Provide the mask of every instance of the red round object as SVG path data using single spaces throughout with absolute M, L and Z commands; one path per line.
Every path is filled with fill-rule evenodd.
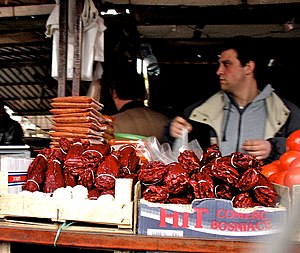
M 279 160 L 281 169 L 283 170 L 287 170 L 288 169 L 291 162 L 297 158 L 300 157 L 300 151 L 293 150 L 289 150 L 285 152 L 280 156 Z
M 270 182 L 274 182 L 278 174 L 278 172 L 276 173 L 271 174 L 268 178 Z
M 272 174 L 277 173 L 281 170 L 279 163 L 271 162 L 273 163 L 267 164 L 261 167 L 261 173 L 268 178 L 272 175 Z
M 286 150 L 295 150 L 300 151 L 300 129 L 295 131 L 289 135 L 286 141 Z
M 285 175 L 284 180 L 284 185 L 288 187 L 292 190 L 293 186 L 296 185 L 300 185 L 300 168 L 295 168 L 293 169 L 289 169 Z
M 299 157 L 295 159 L 290 163 L 288 170 L 289 169 L 290 170 L 296 168 L 300 168 L 300 157 Z
M 284 183 L 286 172 L 287 174 L 288 170 L 280 170 L 282 171 L 278 172 L 276 177 L 273 182 L 274 183 L 281 185 L 285 185 L 285 181 Z

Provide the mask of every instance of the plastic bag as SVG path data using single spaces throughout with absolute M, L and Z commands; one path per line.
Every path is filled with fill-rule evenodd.
M 175 139 L 174 143 L 172 148 L 175 155 L 176 156 L 178 157 L 181 151 L 182 152 L 188 149 L 188 130 L 185 128 L 183 128 L 181 137 Z
M 170 163 L 176 160 L 174 156 L 173 155 L 172 150 L 169 144 L 165 143 L 162 145 L 160 145 L 160 144 L 156 137 L 152 136 L 143 140 L 144 142 L 145 147 L 148 151 L 152 161 L 160 161 L 166 164 Z
M 200 159 L 200 161 L 203 153 L 203 151 L 200 145 L 196 139 L 190 142 L 188 142 L 188 131 L 185 127 L 182 132 L 182 134 L 180 138 L 178 138 L 174 141 L 173 148 L 172 147 L 173 151 L 175 157 L 178 157 L 182 151 L 183 152 L 185 150 L 192 150 L 197 156 Z
M 200 160 L 202 156 L 203 152 L 203 151 L 197 140 L 194 140 L 188 143 L 188 134 L 187 130 L 184 130 L 181 137 L 175 140 L 175 141 L 172 148 L 168 143 L 163 143 L 161 146 L 156 137 L 152 136 L 147 138 L 143 140 L 145 147 L 145 148 L 148 152 L 148 154 L 151 158 L 152 161 L 160 161 L 164 163 L 164 164 L 168 164 L 172 162 L 177 162 L 178 160 L 178 155 L 185 150 L 190 150 L 194 151 L 194 152 Z

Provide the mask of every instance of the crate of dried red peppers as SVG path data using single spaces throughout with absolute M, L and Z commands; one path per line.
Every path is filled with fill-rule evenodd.
M 0 206 L 0 218 L 12 220 L 14 219 L 31 221 L 35 218 L 46 220 L 50 222 L 67 222 L 71 221 L 77 224 L 87 223 L 97 225 L 104 228 L 126 233 L 135 233 L 136 212 L 134 203 L 134 189 L 137 179 L 136 172 L 140 163 L 140 157 L 137 152 L 136 145 L 127 144 L 115 146 L 110 142 L 113 138 L 113 127 L 111 119 L 98 112 L 102 105 L 90 98 L 84 97 L 67 97 L 55 98 L 52 104 L 52 109 L 54 124 L 50 134 L 52 139 L 51 147 L 42 149 L 28 167 L 26 178 L 21 191 L 15 194 L 8 194 L 8 174 L 1 171 Z
M 152 160 L 153 154 L 153 145 L 146 140 L 142 141 L 124 143 L 114 146 L 109 143 L 93 144 L 79 138 L 69 139 L 62 137 L 59 141 L 59 148 L 47 148 L 41 151 L 28 168 L 27 180 L 23 186 L 23 191 L 18 194 L 8 194 L 4 193 L 0 195 L 0 218 L 46 218 L 56 222 L 72 221 L 93 223 L 108 226 L 114 226 L 118 228 L 118 232 L 135 233 L 137 224 L 139 234 L 165 236 L 215 238 L 225 238 L 243 240 L 262 240 L 277 234 L 281 232 L 287 221 L 287 205 L 282 205 L 283 188 L 279 195 L 273 185 L 260 174 L 260 162 L 254 158 L 242 153 L 236 153 L 229 156 L 222 157 L 217 146 L 213 146 L 206 150 L 200 159 L 192 150 L 182 151 L 178 157 L 177 161 L 169 162 L 159 160 Z
M 138 234 L 161 236 L 192 237 L 254 241 L 271 240 L 277 235 L 284 233 L 288 219 L 288 195 L 283 189 L 279 194 L 272 183 L 261 174 L 262 162 L 249 155 L 237 152 L 227 156 L 222 156 L 216 144 L 205 150 L 200 158 L 191 150 L 182 151 L 179 155 L 177 161 L 166 164 L 159 161 L 151 162 L 144 164 L 137 174 L 141 185 L 141 198 L 139 202 L 138 229 Z
M 72 142 L 65 138 L 59 139 L 60 149 L 54 148 L 46 148 L 41 151 L 29 166 L 25 183 L 22 187 L 22 191 L 16 194 L 9 194 L 2 189 L 0 196 L 0 217 L 6 219 L 38 218 L 51 220 L 53 222 L 67 222 L 71 221 L 79 223 L 93 223 L 99 225 L 104 225 L 108 228 L 117 228 L 119 232 L 134 233 L 134 222 L 136 219 L 134 209 L 134 185 L 136 181 L 135 171 L 139 163 L 139 158 L 136 153 L 135 148 L 131 145 L 124 145 L 117 149 L 108 143 L 98 144 L 91 144 L 86 141 L 81 141 L 80 138 L 75 138 Z M 5 174 L 2 173 L 1 182 L 5 185 Z
M 87 97 L 67 97 L 55 99 L 53 103 L 54 125 L 52 132 L 52 147 L 43 149 L 29 166 L 26 181 L 23 187 L 23 191 L 18 194 L 8 194 L 2 189 L 0 197 L 0 218 L 45 218 L 55 222 L 76 221 L 116 227 L 121 231 L 150 235 L 213 238 L 225 238 L 241 240 L 263 240 L 281 232 L 287 222 L 289 201 L 285 189 L 278 191 L 260 172 L 261 163 L 254 158 L 242 153 L 237 153 L 223 157 L 215 144 L 199 155 L 194 148 L 188 148 L 169 159 L 170 150 L 166 149 L 166 145 L 160 145 L 151 137 L 140 141 L 116 142 L 113 137 L 113 123 L 110 118 L 99 114 L 100 104 Z

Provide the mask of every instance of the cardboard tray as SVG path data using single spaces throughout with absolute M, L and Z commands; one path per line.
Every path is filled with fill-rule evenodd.
M 29 218 L 48 219 L 54 222 L 64 222 L 69 221 L 89 223 L 106 226 L 129 230 L 133 233 L 135 233 L 136 220 L 136 205 L 134 205 L 134 191 L 132 183 L 132 179 L 126 179 L 122 178 L 116 180 L 115 198 L 114 201 L 109 200 L 105 201 L 81 199 L 66 199 L 62 200 L 47 196 L 41 196 L 41 194 L 32 195 L 12 194 L 0 192 L 0 218 L 5 219 L 27 219 Z M 2 175 L 6 173 L 0 173 L 0 180 Z

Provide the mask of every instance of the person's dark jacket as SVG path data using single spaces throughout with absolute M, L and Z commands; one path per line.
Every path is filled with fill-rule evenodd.
M 147 137 L 153 136 L 157 138 L 160 143 L 163 132 L 163 128 L 169 119 L 166 116 L 162 114 L 152 110 L 144 105 L 143 101 L 134 100 L 129 102 L 123 106 L 118 114 L 113 115 L 114 119 L 114 129 L 115 133 L 128 133 L 132 134 L 141 135 Z
M 10 116 L 6 113 L 0 120 L 0 145 L 23 145 L 25 144 L 24 137 L 24 133 L 22 128 L 20 124 L 16 121 L 10 118 Z
M 272 151 L 269 157 L 263 162 L 268 163 L 279 158 L 282 153 L 286 151 L 286 139 L 291 133 L 300 128 L 300 109 L 288 100 L 280 98 L 273 92 L 271 96 L 266 101 L 266 105 L 269 125 L 268 130 L 269 137 L 265 138 L 272 144 Z M 218 123 L 214 122 L 217 117 L 219 122 L 222 117 L 223 105 L 222 92 L 218 92 L 213 99 L 212 104 L 205 107 L 205 110 L 199 109 L 205 103 L 206 104 L 209 99 L 204 101 L 200 101 L 186 108 L 183 113 L 182 117 L 186 119 L 193 127 L 192 131 L 189 135 L 189 141 L 197 139 L 199 143 L 204 150 L 209 146 L 213 144 L 217 144 L 222 136 L 218 136 L 216 128 L 212 126 L 217 126 L 221 129 Z M 167 142 L 171 145 L 173 144 L 174 138 L 169 135 L 169 130 L 171 119 L 164 128 L 163 142 Z M 211 110 L 213 114 L 219 114 L 218 117 L 213 116 L 213 122 L 209 118 L 210 113 L 209 110 Z M 271 121 L 274 124 L 270 124 L 270 119 Z M 202 115 L 201 112 L 205 112 Z

